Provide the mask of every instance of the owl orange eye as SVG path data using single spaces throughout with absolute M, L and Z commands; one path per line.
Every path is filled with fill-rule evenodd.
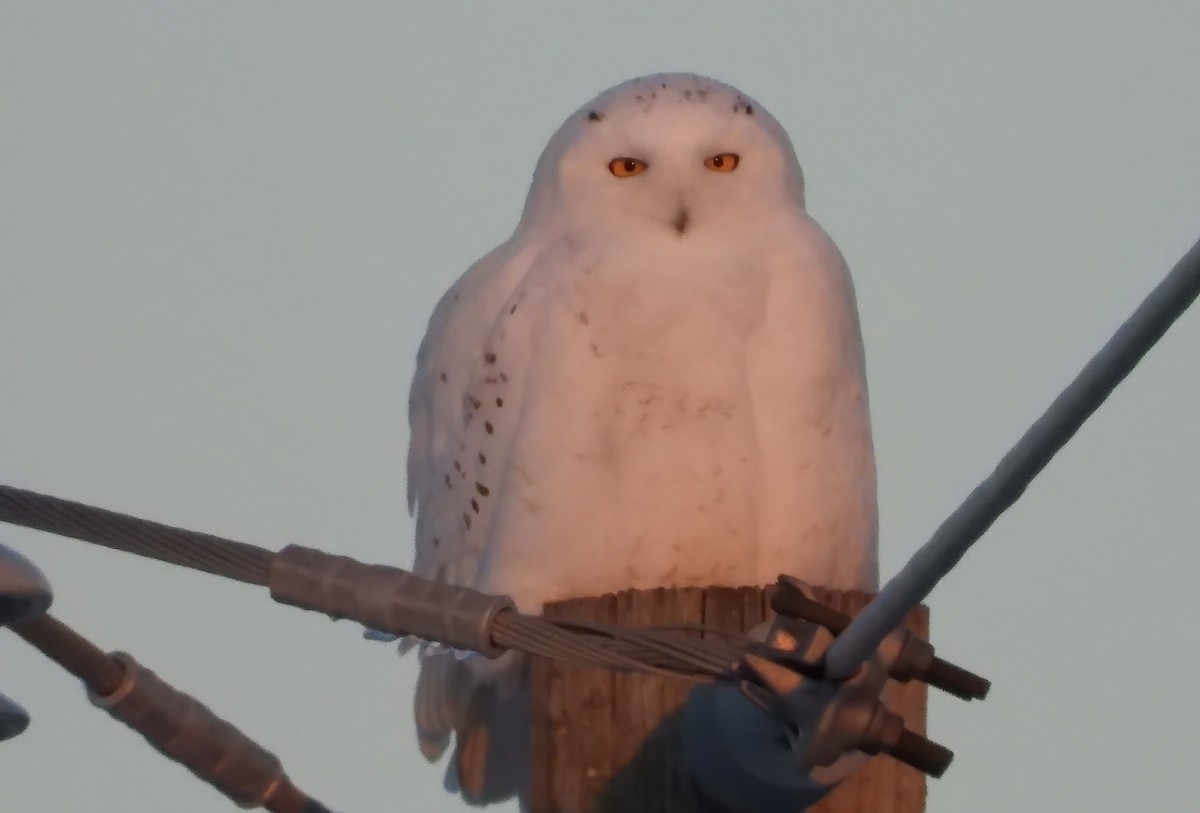
M 705 167 L 713 171 L 726 173 L 731 172 L 736 169 L 740 161 L 739 155 L 732 153 L 721 153 L 705 159 L 704 163 Z
M 640 174 L 645 171 L 648 167 L 647 163 L 639 159 L 627 157 L 618 157 L 609 162 L 608 167 L 610 171 L 613 175 L 621 178 L 634 176 Z

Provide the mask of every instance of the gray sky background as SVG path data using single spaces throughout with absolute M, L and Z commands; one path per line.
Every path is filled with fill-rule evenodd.
M 0 481 L 276 548 L 295 541 L 382 563 L 409 564 L 411 525 L 403 505 L 407 383 L 424 322 L 440 291 L 514 226 L 537 154 L 561 119 L 599 90 L 637 74 L 672 68 L 704 72 L 753 94 L 789 128 L 808 179 L 810 208 L 847 254 L 860 293 L 880 467 L 884 576 L 897 569 L 1200 233 L 1200 3 L 1078 1 L 1054 3 L 495 3 L 2 3 L 0 11 Z M 934 698 L 930 732 L 959 753 L 951 772 L 931 787 L 930 812 L 1195 809 L 1197 503 L 1200 474 L 1200 312 L 1191 312 L 931 600 L 938 650 L 996 681 L 984 705 Z M 55 613 L 107 649 L 125 649 L 275 750 L 299 785 L 344 813 L 459 810 L 414 747 L 409 711 L 414 664 L 359 638 L 359 628 L 275 605 L 261 590 L 32 532 L 0 526 L 0 537 L 40 563 L 56 587 Z M 229 811 L 235 808 L 87 704 L 77 683 L 11 635 L 0 632 L 0 686 L 36 718 L 25 735 L 0 747 L 0 808 L 17 811 Z

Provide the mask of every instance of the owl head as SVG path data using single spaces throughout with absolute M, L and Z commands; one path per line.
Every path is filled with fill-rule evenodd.
M 522 223 L 558 221 L 573 229 L 649 232 L 680 240 L 714 229 L 726 230 L 761 219 L 768 212 L 804 207 L 804 180 L 790 140 L 781 125 L 759 103 L 728 85 L 695 74 L 667 73 L 633 79 L 605 91 L 570 116 L 552 138 L 538 161 Z

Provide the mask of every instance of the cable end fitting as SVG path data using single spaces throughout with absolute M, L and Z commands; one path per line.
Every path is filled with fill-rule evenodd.
M 91 702 L 139 733 L 156 749 L 220 791 L 244 809 L 270 805 L 283 795 L 297 793 L 276 757 L 253 742 L 234 726 L 216 716 L 209 708 L 190 696 L 176 690 L 125 653 L 114 653 L 110 656 L 124 668 L 124 675 L 116 689 L 103 697 L 89 691 Z
M 506 650 L 492 641 L 492 628 L 496 616 L 506 610 L 515 610 L 515 603 L 508 596 L 494 596 L 471 589 L 422 578 L 402 569 L 381 565 L 368 565 L 349 558 L 291 544 L 275 555 L 270 572 L 269 587 L 273 598 L 278 602 L 324 613 L 335 619 L 351 619 L 369 628 L 399 635 L 410 635 L 457 649 L 471 650 L 495 659 Z

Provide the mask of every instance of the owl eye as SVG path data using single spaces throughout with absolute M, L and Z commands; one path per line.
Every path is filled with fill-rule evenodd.
M 726 173 L 731 172 L 736 169 L 740 161 L 740 157 L 734 153 L 721 153 L 705 159 L 704 163 L 705 167 L 713 171 Z
M 614 176 L 624 178 L 638 175 L 645 171 L 648 167 L 646 162 L 639 159 L 627 157 L 618 157 L 610 161 L 608 165 L 609 170 Z

